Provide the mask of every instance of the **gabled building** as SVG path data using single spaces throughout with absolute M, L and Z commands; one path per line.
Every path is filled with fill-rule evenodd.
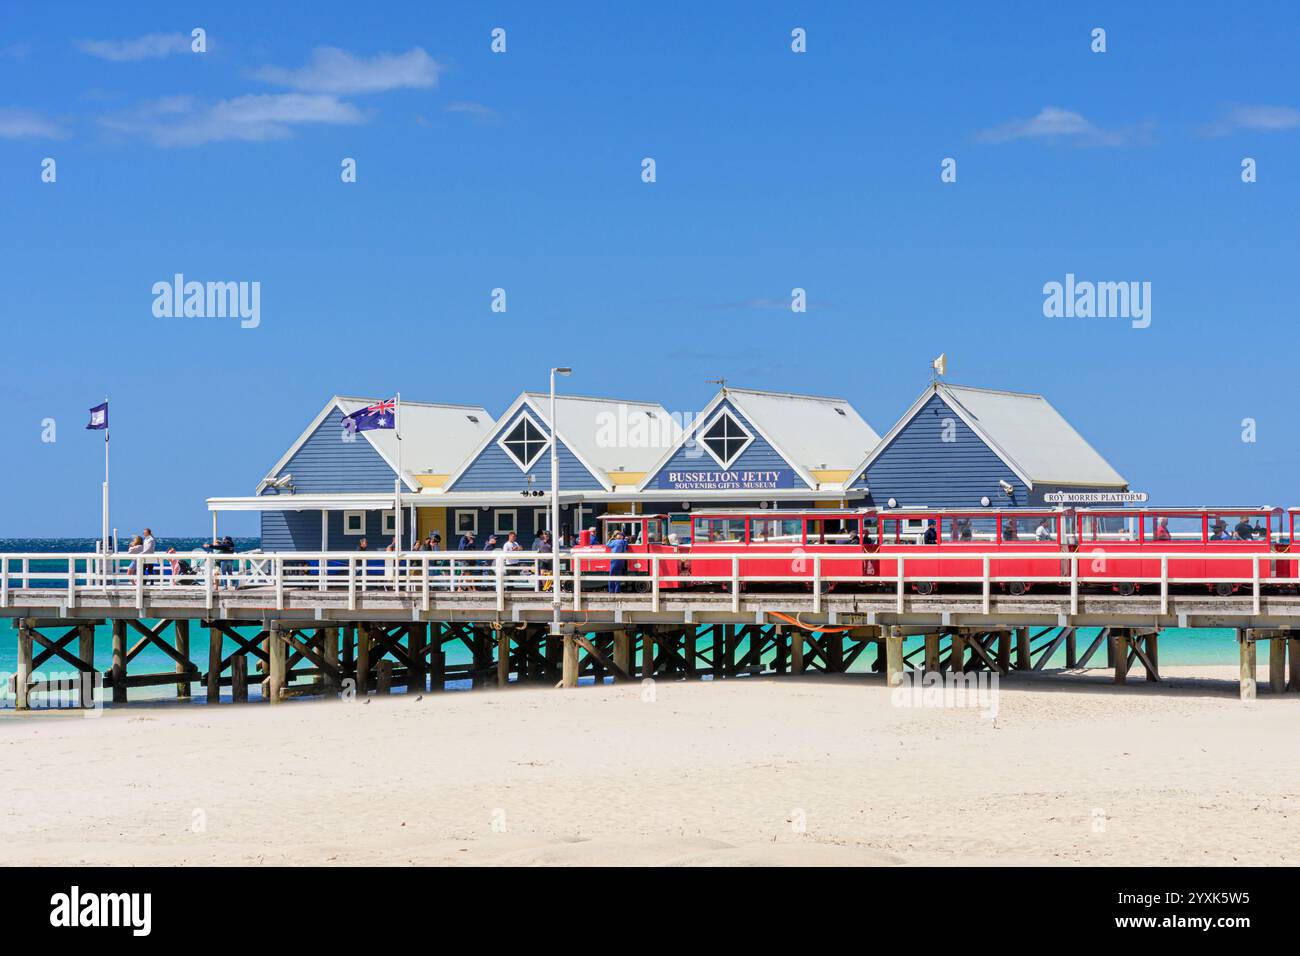
M 215 530 L 219 511 L 258 511 L 261 515 L 262 550 L 354 550 L 364 537 L 372 549 L 380 550 L 392 539 L 396 522 L 394 509 L 399 456 L 404 508 L 422 488 L 438 488 L 496 422 L 482 406 L 402 401 L 400 413 L 400 456 L 397 429 L 376 429 L 350 434 L 343 428 L 343 417 L 377 402 L 370 398 L 333 396 L 261 481 L 252 497 L 216 498 L 208 500 Z M 415 528 L 412 514 L 403 518 L 405 544 L 410 544 Z
M 866 494 L 866 503 L 880 508 L 937 507 L 971 508 L 1044 505 L 1044 494 L 1061 491 L 1128 491 L 1127 481 L 1072 427 L 1042 395 L 932 383 L 870 453 L 853 470 L 850 486 Z
M 645 503 L 661 500 L 685 511 L 698 507 L 735 507 L 760 504 L 764 507 L 804 507 L 820 504 L 839 508 L 864 494 L 847 487 L 855 465 L 879 442 L 879 436 L 850 403 L 844 399 L 748 389 L 724 386 L 670 449 L 649 470 L 637 490 Z
M 549 393 L 524 392 L 516 399 L 440 489 L 427 489 L 418 502 L 421 512 L 435 504 L 449 512 L 449 528 L 454 539 L 472 531 L 480 544 L 490 535 L 503 536 L 514 530 L 526 547 L 549 522 L 551 454 L 558 454 L 562 527 L 581 529 L 607 510 L 628 510 L 647 467 L 680 437 L 681 427 L 661 404 L 648 402 L 567 395 L 556 396 L 556 428 L 552 431 Z

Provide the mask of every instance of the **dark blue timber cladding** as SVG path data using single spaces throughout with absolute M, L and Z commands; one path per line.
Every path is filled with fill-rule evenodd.
M 550 488 L 550 448 L 546 450 L 526 474 L 497 442 L 517 424 L 522 411 L 499 424 L 492 434 L 491 441 L 447 490 L 452 491 L 521 491 L 529 488 L 528 477 L 534 476 L 533 488 L 544 490 Z M 559 478 L 561 490 L 589 490 L 603 487 L 600 482 L 577 458 L 561 439 L 559 462 Z M 533 413 L 532 418 L 544 434 L 549 434 L 549 428 Z
M 754 425 L 725 399 L 706 419 L 701 419 L 697 435 L 710 425 L 723 408 L 755 438 L 729 469 L 734 471 L 784 469 L 793 471 L 793 463 L 789 462 L 772 447 L 758 432 Z M 668 470 L 680 470 L 717 469 L 717 463 L 701 446 L 697 446 L 694 436 L 676 451 L 671 458 L 649 481 L 646 488 L 659 488 L 659 475 Z M 804 489 L 810 487 L 798 473 L 792 473 L 792 487 Z M 685 499 L 689 500 L 689 492 L 683 492 Z
M 296 493 L 380 493 L 393 492 L 395 473 L 363 435 L 358 435 L 355 441 L 342 441 L 342 414 L 336 407 L 294 454 L 278 474 L 291 474 Z M 275 493 L 269 487 L 262 494 Z
M 1028 488 L 990 447 L 970 429 L 940 396 L 933 395 L 854 482 L 854 487 L 868 486 L 870 492 L 869 503 L 877 507 L 884 507 L 892 496 L 901 507 L 980 507 L 980 498 L 987 495 L 994 507 L 1021 506 L 1028 504 Z M 1000 488 L 1000 479 L 1010 483 L 1014 490 L 1009 498 Z M 950 427 L 953 440 L 944 442 L 945 429 Z
M 266 511 L 261 513 L 262 551 L 321 551 L 321 512 L 317 510 L 306 511 Z M 382 550 L 392 541 L 392 535 L 382 535 L 383 516 L 380 510 L 367 510 L 365 517 L 365 532 L 364 536 L 344 535 L 344 513 L 340 511 L 329 511 L 329 551 L 356 551 L 363 536 L 367 539 L 368 550 Z M 408 546 L 413 542 L 408 509 L 404 519 L 404 537 Z

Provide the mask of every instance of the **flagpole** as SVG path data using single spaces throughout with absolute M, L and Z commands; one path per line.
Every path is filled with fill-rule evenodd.
M 401 408 L 400 391 L 396 393 L 394 425 L 397 443 L 397 476 L 395 482 L 395 551 L 400 551 L 404 548 L 401 496 L 402 472 L 402 447 L 400 410 Z

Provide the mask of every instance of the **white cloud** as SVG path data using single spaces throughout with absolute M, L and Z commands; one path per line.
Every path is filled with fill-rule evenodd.
M 1035 139 L 1097 145 L 1118 145 L 1130 139 L 1129 134 L 1119 130 L 1105 130 L 1096 126 L 1080 114 L 1057 107 L 1047 106 L 1031 119 L 1015 120 L 976 132 L 976 141 L 988 143 L 1002 143 L 1024 139 Z
M 496 116 L 495 110 L 483 104 L 470 101 L 453 101 L 444 108 L 446 112 L 469 114 L 482 119 L 489 119 Z
M 0 138 L 11 139 L 41 138 L 50 139 L 63 139 L 69 134 L 58 123 L 33 111 L 16 107 L 0 108 Z
M 1201 128 L 1204 134 L 1214 136 L 1225 135 L 1237 130 L 1245 130 L 1259 132 L 1273 132 L 1284 131 L 1300 128 L 1300 110 L 1291 107 L 1262 105 L 1239 105 L 1232 107 L 1220 121 Z
M 152 33 L 132 40 L 80 40 L 75 43 L 83 52 L 114 62 L 131 62 L 191 52 L 191 37 L 182 33 Z
M 267 66 L 254 71 L 253 76 L 266 82 L 306 92 L 342 94 L 371 93 L 403 88 L 428 88 L 436 85 L 441 66 L 419 47 L 402 54 L 380 54 L 370 58 L 356 56 L 344 50 L 332 47 L 319 47 L 314 50 L 308 64 L 298 69 Z
M 225 140 L 258 141 L 282 139 L 292 135 L 293 127 L 305 124 L 353 125 L 365 122 L 365 115 L 355 106 L 328 95 L 295 94 L 246 95 L 209 104 L 184 96 L 159 99 L 133 111 L 100 118 L 101 125 L 114 132 L 142 137 L 160 146 L 190 146 Z

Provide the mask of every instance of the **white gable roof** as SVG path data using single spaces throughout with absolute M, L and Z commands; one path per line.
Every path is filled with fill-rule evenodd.
M 654 464 L 666 448 L 674 446 L 682 433 L 681 425 L 658 403 L 565 395 L 556 395 L 557 430 L 563 442 L 591 467 L 606 475 L 619 471 L 642 472 Z M 550 393 L 526 392 L 526 397 L 530 405 L 545 421 L 549 429 Z
M 422 473 L 449 474 L 495 425 L 493 418 L 480 406 L 412 402 L 403 400 L 399 419 L 402 447 L 401 453 L 404 482 L 413 489 L 419 486 L 411 476 Z M 299 449 L 336 408 L 345 416 L 375 403 L 380 399 L 336 395 L 329 400 L 321 411 L 259 484 L 256 493 L 260 494 L 270 479 L 278 475 Z M 396 430 L 371 429 L 359 433 L 396 472 L 398 457 Z
M 850 469 L 879 444 L 880 437 L 849 402 L 844 399 L 744 389 L 727 388 L 728 395 L 739 411 L 765 433 L 771 443 L 793 463 L 806 469 Z
M 853 473 L 856 479 L 874 461 L 935 394 L 939 395 L 962 419 L 1027 485 L 1054 484 L 1100 487 L 1127 487 L 1127 482 L 1056 410 L 1042 395 L 936 383 L 926 389 Z

